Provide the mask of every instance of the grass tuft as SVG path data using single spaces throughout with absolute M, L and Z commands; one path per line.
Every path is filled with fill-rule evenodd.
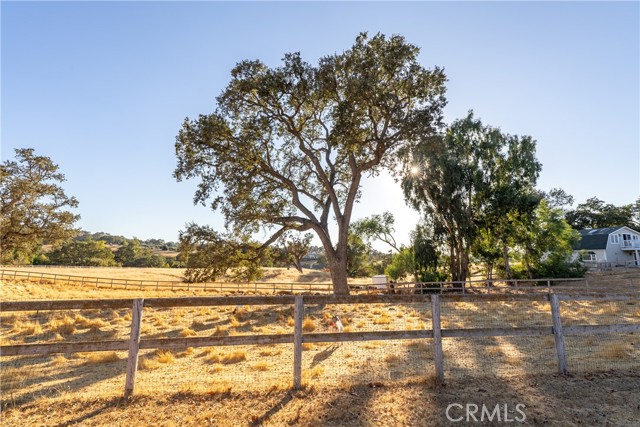
M 185 329 L 183 329 L 179 334 L 180 337 L 192 337 L 197 335 L 196 331 L 192 330 L 194 329 L 187 328 Z
M 76 330 L 75 319 L 67 315 L 63 317 L 58 319 L 52 319 L 49 323 L 51 330 L 58 333 L 62 335 L 68 335 L 73 334 Z
M 94 353 L 89 353 L 86 357 L 85 362 L 88 364 L 96 364 L 109 363 L 114 362 L 120 360 L 120 359 L 116 352 L 104 352 L 106 353 L 99 352 Z
M 236 351 L 229 353 L 221 353 L 223 352 L 212 354 L 204 360 L 208 363 L 233 364 L 238 363 L 247 360 L 246 352 L 242 351 Z
M 303 331 L 308 332 L 312 332 L 316 329 L 316 325 L 314 320 L 310 318 L 305 318 L 303 322 L 302 327 Z

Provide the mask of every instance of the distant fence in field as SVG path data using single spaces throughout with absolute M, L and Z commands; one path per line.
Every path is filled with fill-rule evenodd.
M 622 292 L 618 293 L 584 292 L 573 294 L 557 294 L 553 290 L 549 293 L 511 294 L 354 295 L 342 297 L 329 295 L 236 296 L 94 300 L 22 301 L 2 302 L 2 315 L 29 312 L 38 315 L 49 311 L 130 309 L 130 329 L 126 338 L 87 341 L 10 344 L 0 346 L 1 360 L 38 355 L 62 353 L 126 351 L 124 397 L 130 396 L 135 388 L 140 352 L 148 349 L 177 351 L 204 347 L 253 346 L 266 349 L 275 345 L 287 345 L 289 357 L 289 385 L 296 389 L 303 385 L 302 378 L 321 374 L 303 372 L 304 347 L 316 343 L 339 343 L 376 342 L 411 340 L 422 349 L 417 374 L 425 377 L 434 376 L 439 383 L 445 381 L 445 375 L 475 375 L 501 356 L 500 363 L 522 364 L 525 359 L 533 364 L 522 366 L 525 371 L 537 371 L 539 359 L 555 358 L 555 371 L 565 375 L 586 363 L 587 370 L 611 369 L 617 367 L 640 370 L 640 342 L 635 334 L 640 332 L 639 293 Z M 220 336 L 212 328 L 219 320 L 215 317 L 206 324 L 200 323 L 212 333 L 206 336 L 144 337 L 143 311 L 182 308 L 198 310 L 235 306 L 235 311 L 258 306 L 273 307 L 255 316 L 260 319 L 279 307 L 293 307 L 289 333 L 254 333 Z M 332 332 L 307 331 L 305 313 L 320 314 L 324 307 L 384 305 L 387 314 L 381 312 L 372 322 L 379 330 Z M 592 343 L 570 340 L 584 336 L 613 338 L 616 343 L 604 356 L 604 363 L 588 362 L 595 353 L 587 353 L 580 362 L 574 358 Z M 418 328 L 397 330 L 380 330 L 392 323 L 393 312 L 406 318 L 398 309 L 412 305 L 422 323 Z M 332 347 L 314 354 L 312 362 L 306 358 L 309 371 L 329 358 L 338 347 Z M 385 369 L 379 371 L 369 366 L 374 362 L 367 359 L 358 361 L 383 380 L 388 378 Z M 539 350 L 544 337 L 553 337 L 547 352 Z M 499 311 L 509 306 L 514 319 Z M 400 370 L 391 358 L 385 358 L 386 364 Z M 635 336 L 636 345 L 626 341 L 629 336 Z M 215 383 L 216 374 L 203 373 L 199 376 L 212 375 Z M 586 303 L 591 304 L 588 312 L 584 312 Z M 447 351 L 443 353 L 443 342 L 447 343 Z M 566 313 L 578 313 L 579 319 Z M 87 379 L 96 374 L 89 371 Z
M 214 282 L 192 283 L 176 281 L 93 277 L 33 271 L 23 271 L 12 269 L 1 269 L 0 279 L 23 280 L 38 282 L 47 281 L 62 284 L 85 286 L 103 289 L 174 290 L 199 290 L 224 293 L 237 293 L 276 294 L 299 293 L 308 294 L 333 292 L 332 283 L 306 282 Z M 352 293 L 378 292 L 404 294 L 409 293 L 458 292 L 467 293 L 513 291 L 523 292 L 530 291 L 547 291 L 552 287 L 570 287 L 588 290 L 590 287 L 589 278 L 543 278 L 539 279 L 504 279 L 428 282 L 401 282 L 382 285 L 353 284 L 349 286 Z M 617 287 L 634 286 L 634 278 L 624 278 Z

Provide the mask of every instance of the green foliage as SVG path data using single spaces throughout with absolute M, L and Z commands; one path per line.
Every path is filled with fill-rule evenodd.
M 566 222 L 562 209 L 551 207 L 548 200 L 543 199 L 537 208 L 530 228 L 525 231 L 529 237 L 521 240 L 527 242 L 521 248 L 524 269 L 528 278 L 559 277 L 582 277 L 585 271 L 581 263 L 571 261 L 574 244 L 580 240 L 580 234 Z
M 395 231 L 394 226 L 395 220 L 393 216 L 394 215 L 387 211 L 380 215 L 373 215 L 354 222 L 351 227 L 351 232 L 361 237 L 364 241 L 379 240 L 389 245 L 398 253 L 400 250 L 393 235 Z
M 301 262 L 302 258 L 308 254 L 313 236 L 312 234 L 307 233 L 302 236 L 290 235 L 282 239 L 282 248 L 287 261 L 287 265 L 292 264 L 301 273 L 303 272 Z
M 68 197 L 59 184 L 65 181 L 64 175 L 58 171 L 59 167 L 48 157 L 35 155 L 33 149 L 15 149 L 15 160 L 8 160 L 0 165 L 0 240 L 2 247 L 0 253 L 0 262 L 4 264 L 14 264 L 29 263 L 44 242 L 48 244 L 56 244 L 72 237 L 77 232 L 72 226 L 80 217 L 65 209 L 77 207 L 78 201 L 73 197 Z
M 371 269 L 368 262 L 370 247 L 364 242 L 360 236 L 353 234 L 349 235 L 347 254 L 347 273 L 349 277 L 362 277 L 371 275 Z
M 99 266 L 103 267 L 110 266 L 117 266 L 113 253 L 106 245 L 104 241 L 94 241 L 90 239 L 85 241 L 77 241 L 73 240 L 62 243 L 47 255 L 50 264 L 55 265 L 84 266 Z
M 94 240 L 100 240 L 105 241 L 107 245 L 123 245 L 128 239 L 123 236 L 112 235 L 105 232 L 101 232 L 91 233 L 83 230 L 78 233 L 74 239 L 79 241 Z
M 417 225 L 411 236 L 411 241 L 414 260 L 414 271 L 416 281 L 420 282 L 441 281 L 447 279 L 447 274 L 440 271 L 440 262 L 442 257 L 440 253 L 441 241 L 437 239 L 436 234 L 433 228 L 433 224 L 424 222 Z
M 193 223 L 187 225 L 186 230 L 180 232 L 180 245 L 181 257 L 186 265 L 185 280 L 191 283 L 213 281 L 221 277 L 231 280 L 244 281 L 256 280 L 262 277 L 263 272 L 260 266 L 262 257 L 261 246 L 255 243 L 235 239 L 230 236 L 221 234 L 207 226 L 199 226 Z
M 414 274 L 416 268 L 415 266 L 413 248 L 403 248 L 397 253 L 393 254 L 391 262 L 385 269 L 385 274 L 396 281 L 405 279 L 408 276 Z
M 404 41 L 404 37 L 360 34 L 351 49 L 322 58 L 316 66 L 305 62 L 299 53 L 284 54 L 283 65 L 272 68 L 257 60 L 243 60 L 231 71 L 231 81 L 219 97 L 214 113 L 185 120 L 176 140 L 177 167 L 174 174 L 177 179 L 200 178 L 194 201 L 221 210 L 233 235 L 245 240 L 263 226 L 274 234 L 266 242 L 271 243 L 288 230 L 313 231 L 323 244 L 331 271 L 335 293 L 349 293 L 346 278 L 349 228 L 353 206 L 358 198 L 363 174 L 375 174 L 386 168 L 395 166 L 399 149 L 435 132 L 441 124 L 442 109 L 445 104 L 445 75 L 441 69 L 428 70 L 418 63 L 419 48 Z M 330 233 L 329 217 L 335 218 L 337 233 Z
M 618 206 L 611 204 L 607 204 L 596 197 L 592 197 L 572 210 L 567 211 L 565 215 L 567 221 L 573 228 L 578 230 L 588 228 L 599 228 L 621 226 L 627 226 L 633 229 L 640 230 L 640 198 L 637 199 L 635 203 L 626 205 Z
M 126 267 L 136 267 L 159 268 L 168 266 L 165 257 L 154 254 L 152 249 L 142 245 L 138 239 L 135 238 L 131 240 L 128 240 L 119 248 L 115 251 L 115 260 L 123 266 Z
M 469 255 L 473 244 L 484 228 L 486 234 L 501 245 L 505 252 L 508 245 L 517 233 L 512 225 L 514 220 L 524 220 L 537 204 L 533 191 L 541 167 L 535 156 L 535 143 L 530 136 L 521 137 L 505 134 L 498 129 L 483 125 L 480 120 L 475 120 L 471 111 L 466 118 L 451 123 L 443 137 L 424 137 L 420 144 L 402 153 L 404 163 L 402 184 L 406 199 L 410 204 L 424 213 L 426 220 L 432 224 L 433 236 L 438 241 L 442 241 L 447 251 L 451 278 L 455 281 L 464 281 L 469 273 Z

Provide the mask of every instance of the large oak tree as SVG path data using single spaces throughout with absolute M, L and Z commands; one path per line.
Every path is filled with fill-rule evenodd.
M 49 157 L 36 155 L 31 148 L 15 149 L 15 160 L 8 160 L 0 165 L 0 241 L 1 245 L 0 262 L 5 263 L 31 263 L 32 258 L 43 243 L 55 244 L 67 240 L 77 232 L 72 225 L 81 217 L 66 209 L 77 207 L 78 203 L 74 197 L 67 196 L 59 184 L 65 181 L 64 175 L 59 172 L 59 168 Z
M 288 230 L 313 231 L 319 237 L 327 254 L 335 294 L 348 294 L 347 275 L 347 248 L 352 209 L 359 197 L 362 178 L 395 165 L 399 148 L 438 131 L 441 124 L 446 78 L 441 68 L 427 69 L 418 62 L 419 48 L 406 42 L 402 36 L 386 37 L 380 34 L 370 37 L 363 33 L 359 35 L 351 49 L 324 57 L 315 66 L 302 60 L 300 53 L 285 54 L 281 67 L 270 67 L 257 60 L 243 60 L 232 70 L 231 81 L 219 97 L 213 113 L 185 120 L 175 142 L 178 164 L 174 174 L 177 179 L 200 178 L 194 202 L 206 204 L 209 200 L 213 209 L 220 209 L 226 219 L 226 225 L 234 235 L 249 235 L 264 227 L 271 233 L 265 244 L 271 243 Z

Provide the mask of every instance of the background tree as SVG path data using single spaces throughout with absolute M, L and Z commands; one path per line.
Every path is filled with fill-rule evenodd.
M 533 244 L 530 253 L 535 277 L 571 277 L 582 276 L 584 272 L 582 266 L 571 261 L 574 244 L 580 240 L 580 234 L 569 225 L 564 218 L 564 213 L 562 209 L 552 206 L 547 199 L 543 199 L 536 210 L 536 218 L 533 233 Z
M 117 266 L 113 253 L 106 245 L 105 241 L 96 241 L 88 239 L 83 241 L 71 240 L 63 243 L 47 254 L 49 264 L 56 265 L 81 266 L 99 266 L 103 267 L 110 266 Z
M 155 255 L 152 249 L 141 244 L 140 240 L 133 238 L 135 239 L 128 240 L 119 248 L 115 252 L 115 260 L 123 266 L 126 267 L 142 267 L 155 268 L 164 267 L 166 263 L 165 258 L 159 255 Z
M 361 237 L 354 233 L 350 233 L 349 236 L 347 250 L 347 273 L 349 277 L 362 277 L 371 275 L 369 260 L 371 250 L 370 246 L 365 243 Z
M 406 199 L 415 208 L 422 211 L 428 222 L 432 223 L 436 232 L 443 235 L 449 257 L 449 272 L 453 281 L 462 281 L 466 279 L 469 269 L 469 252 L 477 230 L 477 218 L 480 213 L 480 202 L 485 199 L 487 184 L 483 171 L 487 170 L 497 154 L 496 140 L 485 137 L 486 131 L 479 120 L 474 120 L 471 112 L 466 118 L 453 123 L 442 137 L 430 138 L 426 139 L 412 150 L 404 152 L 404 167 L 405 177 L 402 184 Z
M 560 209 L 565 213 L 574 202 L 574 198 L 564 190 L 560 188 L 552 188 L 548 193 L 542 192 L 541 197 L 545 199 L 549 208 L 552 209 Z
M 316 67 L 303 61 L 299 53 L 286 54 L 281 67 L 271 68 L 259 61 L 243 61 L 233 69 L 231 82 L 217 100 L 217 110 L 194 120 L 186 119 L 175 141 L 178 164 L 174 174 L 178 180 L 199 177 L 200 183 L 194 200 L 204 204 L 212 197 L 211 208 L 222 210 L 228 227 L 234 235 L 249 236 L 263 226 L 274 234 L 264 244 L 272 243 L 288 230 L 314 231 L 323 244 L 329 264 L 335 293 L 348 294 L 347 275 L 347 252 L 352 209 L 358 198 L 363 174 L 375 174 L 387 167 L 393 167 L 400 148 L 436 131 L 440 127 L 446 80 L 442 69 L 426 69 L 418 63 L 419 49 L 399 36 L 386 37 L 380 34 L 370 38 L 361 33 L 350 50 L 322 58 Z M 335 220 L 336 234 L 330 233 L 330 216 Z
M 301 273 L 303 272 L 302 267 L 302 258 L 306 256 L 309 252 L 313 235 L 309 233 L 307 233 L 302 236 L 291 235 L 284 239 L 283 246 L 288 262 L 291 264 Z
M 48 157 L 35 155 L 33 149 L 15 149 L 15 160 L 8 160 L 0 165 L 0 242 L 1 246 L 0 261 L 5 264 L 29 263 L 43 242 L 54 244 L 68 239 L 75 234 L 74 223 L 81 217 L 65 209 L 77 207 L 78 201 L 73 197 L 68 197 L 59 184 L 65 181 L 64 175 L 58 171 L 59 167 Z
M 261 245 L 251 242 L 237 240 L 228 235 L 224 235 L 206 226 L 201 226 L 192 223 L 187 225 L 186 230 L 181 231 L 179 237 L 180 259 L 186 264 L 185 280 L 192 283 L 199 282 L 213 281 L 220 277 L 226 277 L 232 280 L 239 280 L 246 281 L 259 279 L 263 274 L 260 264 L 264 252 L 258 250 Z
M 401 251 L 393 235 L 395 231 L 394 226 L 395 220 L 393 214 L 387 211 L 380 215 L 373 215 L 354 222 L 351 227 L 353 233 L 359 236 L 366 241 L 379 240 L 387 244 L 397 252 Z
M 422 211 L 434 227 L 435 235 L 444 236 L 444 242 L 448 252 L 450 276 L 453 281 L 465 281 L 469 273 L 469 263 L 471 248 L 483 227 L 487 233 L 493 233 L 492 240 L 501 245 L 508 275 L 509 245 L 517 234 L 513 224 L 515 220 L 524 221 L 539 200 L 533 191 L 541 167 L 535 156 L 535 142 L 528 136 L 521 137 L 505 134 L 498 129 L 483 125 L 480 120 L 474 119 L 472 111 L 467 117 L 453 122 L 442 137 L 425 138 L 422 143 L 403 153 L 405 176 L 402 183 L 406 199 L 416 208 Z
M 567 221 L 574 229 L 578 230 L 588 228 L 599 228 L 621 226 L 627 226 L 636 230 L 640 229 L 640 198 L 633 204 L 618 206 L 612 204 L 608 204 L 596 197 L 592 197 L 585 202 L 577 205 L 575 209 L 567 211 L 565 215 Z

